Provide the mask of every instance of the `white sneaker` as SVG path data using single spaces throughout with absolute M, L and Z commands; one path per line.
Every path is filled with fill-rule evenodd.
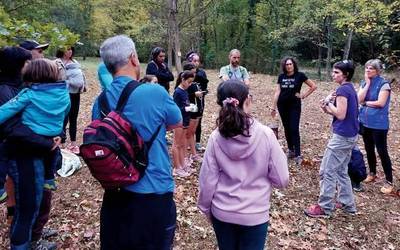
M 191 176 L 190 175 L 190 173 L 186 172 L 185 169 L 181 168 L 177 169 L 175 169 L 173 175 L 184 178 L 185 177 Z

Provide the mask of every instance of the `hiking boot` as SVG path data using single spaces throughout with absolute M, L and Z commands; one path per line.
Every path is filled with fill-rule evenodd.
M 393 192 L 394 188 L 392 183 L 386 182 L 382 188 L 381 187 L 381 192 L 385 194 L 389 194 Z
M 48 228 L 43 228 L 42 233 L 42 238 L 46 239 L 47 238 L 51 238 L 49 237 L 56 236 L 58 233 L 58 231 L 54 229 Z
M 364 183 L 369 183 L 374 182 L 377 178 L 378 177 L 374 174 L 368 174 L 367 178 L 364 180 Z
M 5 190 L 6 189 L 0 189 L 0 203 L 2 203 L 6 201 L 7 199 L 7 194 Z
M 330 216 L 329 214 L 325 213 L 325 212 L 317 203 L 316 205 L 312 205 L 306 209 L 304 209 L 304 213 L 308 216 L 314 218 L 329 218 Z
M 57 244 L 54 242 L 49 241 L 41 239 L 41 240 L 31 242 L 31 250 L 56 250 L 57 248 Z
M 340 203 L 341 202 L 336 202 L 335 204 L 335 208 L 336 210 L 340 209 L 346 213 L 350 215 L 354 215 L 357 213 L 354 211 L 348 210 L 348 208 L 346 209 L 344 204 Z
M 295 155 L 294 151 L 289 149 L 287 153 L 287 157 L 288 159 L 292 159 L 296 156 Z

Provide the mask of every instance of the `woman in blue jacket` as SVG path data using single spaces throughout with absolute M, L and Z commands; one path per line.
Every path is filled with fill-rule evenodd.
M 375 148 L 377 149 L 385 175 L 386 181 L 384 185 L 381 189 L 381 193 L 390 194 L 393 190 L 393 185 L 392 166 L 387 147 L 387 135 L 389 128 L 389 108 L 391 89 L 389 82 L 380 75 L 382 68 L 382 62 L 378 59 L 371 59 L 365 65 L 365 80 L 361 82 L 361 86 L 358 95 L 359 102 L 361 106 L 359 115 L 360 127 L 360 134 L 362 135 L 367 155 L 367 159 L 370 171 L 368 176 L 365 181 L 367 184 L 376 180 L 376 162 Z

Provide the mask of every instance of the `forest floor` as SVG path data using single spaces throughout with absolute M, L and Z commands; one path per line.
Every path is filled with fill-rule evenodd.
M 330 129 L 331 118 L 320 110 L 318 102 L 337 86 L 333 83 L 317 82 L 318 88 L 313 94 L 304 100 L 301 121 L 301 134 L 302 152 L 305 160 L 302 166 L 298 167 L 291 161 L 289 162 L 290 176 L 290 183 L 287 189 L 273 192 L 271 199 L 270 224 L 266 248 L 271 249 L 400 249 L 400 199 L 393 195 L 382 195 L 379 190 L 384 180 L 381 165 L 378 166 L 379 180 L 373 184 L 365 185 L 365 192 L 355 194 L 358 211 L 356 216 L 347 216 L 338 210 L 331 219 L 314 219 L 306 217 L 303 212 L 304 208 L 317 201 L 319 192 L 319 182 L 318 171 L 325 147 L 331 134 Z M 54 194 L 51 216 L 48 226 L 58 230 L 59 235 L 49 240 L 57 242 L 59 249 L 99 249 L 99 230 L 100 226 L 99 213 L 102 200 L 103 189 L 92 177 L 87 167 L 83 167 L 80 171 L 68 178 L 58 177 L 58 189 Z M 209 249 L 217 249 L 215 236 L 211 226 L 196 206 L 198 191 L 198 173 L 201 165 L 197 165 L 197 172 L 188 178 L 176 180 L 175 200 L 178 212 L 174 249 L 178 250 Z M 253 74 L 251 82 L 251 92 L 254 98 L 253 115 L 265 125 L 271 122 L 269 107 L 272 101 L 276 78 L 267 75 Z M 399 87 L 392 92 L 391 117 L 391 129 L 388 136 L 389 150 L 393 164 L 396 188 L 400 188 L 400 120 Z M 83 128 L 90 122 L 92 104 L 100 91 L 94 64 L 88 64 L 85 69 L 88 80 L 88 92 L 81 95 L 81 107 L 79 115 L 79 137 L 81 141 Z M 203 121 L 203 130 L 202 143 L 205 147 L 209 135 L 215 127 L 218 108 L 216 102 L 217 70 L 206 70 L 210 81 Z M 3 204 L 0 208 L 0 249 L 5 249 L 8 245 L 8 228 L 5 222 L 5 208 Z M 283 129 L 280 124 L 279 130 L 281 146 L 286 150 L 286 145 L 283 134 Z M 363 150 L 363 144 L 360 138 L 359 145 Z

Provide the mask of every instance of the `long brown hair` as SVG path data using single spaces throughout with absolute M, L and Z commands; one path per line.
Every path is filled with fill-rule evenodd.
M 253 121 L 250 115 L 243 111 L 243 105 L 246 100 L 249 96 L 249 90 L 247 86 L 240 81 L 236 80 L 229 80 L 224 82 L 220 83 L 217 89 L 217 104 L 221 106 L 221 108 L 219 112 L 219 116 L 216 121 L 217 126 L 221 135 L 226 138 L 230 138 L 237 135 L 250 136 L 249 130 L 251 125 Z

